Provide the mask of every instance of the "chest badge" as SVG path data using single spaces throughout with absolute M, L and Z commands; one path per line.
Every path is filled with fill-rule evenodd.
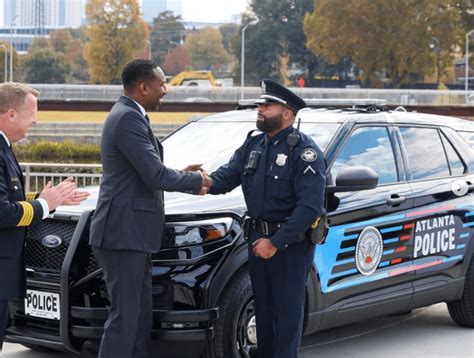
M 284 166 L 286 163 L 286 159 L 287 161 L 288 156 L 284 154 L 279 154 L 278 153 L 277 158 L 275 163 L 279 166 Z
M 317 154 L 315 150 L 311 148 L 308 147 L 302 151 L 301 156 L 302 159 L 307 162 L 314 162 L 317 158 Z

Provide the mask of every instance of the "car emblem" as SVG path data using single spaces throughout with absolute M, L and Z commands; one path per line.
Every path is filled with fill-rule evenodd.
M 366 227 L 359 236 L 356 247 L 355 255 L 357 268 L 362 275 L 371 275 L 377 268 L 381 259 L 383 251 L 383 242 L 381 233 L 374 227 Z
M 41 241 L 42 245 L 49 248 L 55 248 L 59 247 L 62 243 L 62 239 L 59 237 L 55 235 L 46 235 Z
M 286 164 L 287 156 L 284 154 L 279 154 L 277 155 L 276 164 L 279 166 L 284 166 Z

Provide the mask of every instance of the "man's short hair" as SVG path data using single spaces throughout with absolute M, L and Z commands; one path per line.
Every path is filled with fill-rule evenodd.
M 154 62 L 147 59 L 136 59 L 126 64 L 122 72 L 122 80 L 123 86 L 125 90 L 129 90 L 133 88 L 136 84 L 155 78 L 156 76 L 155 69 L 159 66 Z
M 0 85 L 0 113 L 4 113 L 11 109 L 19 110 L 25 105 L 27 95 L 31 94 L 38 98 L 40 92 L 26 85 L 20 83 L 12 82 L 6 82 L 1 84 Z

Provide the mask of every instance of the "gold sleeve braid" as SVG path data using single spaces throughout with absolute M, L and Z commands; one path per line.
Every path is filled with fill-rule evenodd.
M 37 199 L 38 195 L 38 193 L 36 192 L 28 192 L 26 195 L 26 200 L 28 201 L 32 201 L 36 199 Z
M 29 226 L 33 220 L 34 214 L 34 210 L 32 205 L 28 202 L 24 201 L 21 201 L 17 203 L 21 205 L 23 209 L 23 213 L 17 225 L 15 226 L 19 227 L 24 226 Z

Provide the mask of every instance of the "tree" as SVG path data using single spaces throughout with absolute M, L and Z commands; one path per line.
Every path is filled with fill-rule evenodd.
M 307 45 L 310 50 L 330 63 L 336 63 L 345 58 L 351 58 L 361 70 L 362 79 L 376 85 L 383 79 L 389 81 L 392 87 L 398 88 L 415 74 L 422 76 L 435 71 L 437 58 L 436 53 L 428 47 L 431 37 L 436 37 L 440 44 L 440 64 L 442 70 L 450 62 L 452 53 L 459 44 L 462 25 L 460 11 L 454 4 L 456 0 L 316 0 L 314 13 L 307 15 L 304 21 L 304 29 L 308 39 Z
M 217 73 L 223 73 L 230 61 L 230 57 L 222 45 L 222 36 L 219 30 L 214 28 L 204 28 L 204 29 L 190 33 L 186 38 L 185 45 L 188 50 L 191 57 L 193 68 L 197 70 L 212 70 Z
M 296 76 L 303 72 L 311 79 L 318 70 L 318 60 L 314 54 L 305 47 L 306 37 L 303 31 L 303 21 L 306 13 L 313 11 L 314 7 L 313 0 L 252 0 L 250 5 L 255 17 L 259 19 L 258 23 L 248 28 L 245 33 L 245 71 L 246 83 L 258 84 L 262 78 L 267 77 L 280 81 L 293 75 L 288 72 L 288 68 L 295 68 L 297 72 Z M 241 52 L 240 48 L 241 42 L 233 43 L 233 47 L 240 64 Z M 245 15 L 242 22 L 243 26 L 253 19 L 253 15 Z
M 125 64 L 132 60 L 136 52 L 146 47 L 147 29 L 146 24 L 141 15 L 139 6 L 136 0 L 91 0 L 87 3 L 86 10 L 86 15 L 90 26 L 88 32 L 90 41 L 85 48 L 85 57 L 88 64 L 91 81 L 95 83 L 120 83 L 121 79 L 121 72 Z
M 224 24 L 219 27 L 219 31 L 221 32 L 222 39 L 222 43 L 224 48 L 227 52 L 231 52 L 232 51 L 231 44 L 232 39 L 239 36 L 239 26 L 236 24 Z
M 63 55 L 54 51 L 50 43 L 47 39 L 37 38 L 39 39 L 35 39 L 25 58 L 24 64 L 26 72 L 26 82 L 33 83 L 65 83 L 69 70 L 69 68 Z
M 173 49 L 165 56 L 165 60 L 163 65 L 163 69 L 166 74 L 171 75 L 175 75 L 184 70 L 191 64 L 191 59 L 188 51 L 186 47 L 181 45 Z
M 49 35 L 49 40 L 51 44 L 53 49 L 58 52 L 64 53 L 70 48 L 72 41 L 72 36 L 69 30 L 70 29 L 57 29 L 52 31 L 51 31 Z
M 151 37 L 152 59 L 159 64 L 164 63 L 165 57 L 170 51 L 172 49 L 183 43 L 185 33 L 185 29 L 181 21 L 181 16 L 174 16 L 173 12 L 169 11 L 161 12 L 157 17 L 153 19 L 153 25 L 151 33 Z

